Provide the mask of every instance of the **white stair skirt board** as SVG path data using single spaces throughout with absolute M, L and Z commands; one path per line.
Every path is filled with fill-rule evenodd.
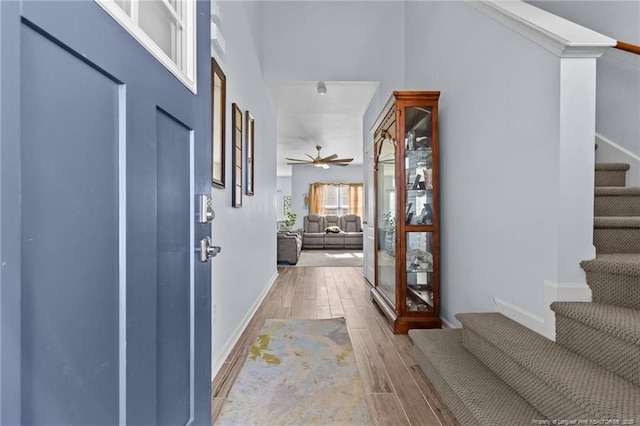
M 630 169 L 627 171 L 626 178 L 626 187 L 640 187 L 640 156 L 619 145 L 613 141 L 597 133 L 596 132 L 595 143 L 599 146 L 595 153 L 596 159 L 596 163 L 626 163 L 630 165 Z
M 555 314 L 550 308 L 551 303 L 557 301 L 590 302 L 592 297 L 590 289 L 586 283 L 557 283 L 549 281 L 544 281 L 544 309 L 543 316 L 536 315 L 520 307 L 498 298 L 494 298 L 496 311 L 526 327 L 551 340 L 555 341 Z
M 218 352 L 212 347 L 212 374 L 211 379 L 215 378 L 226 359 L 229 355 L 257 310 L 261 304 L 278 277 L 278 272 L 276 271 L 262 293 L 257 299 L 254 304 L 231 335 L 225 344 L 222 350 Z
M 548 338 L 550 338 L 547 332 L 544 319 L 539 316 L 529 312 L 524 309 L 498 298 L 494 298 L 495 308 L 496 312 L 497 312 L 542 335 Z
M 446 328 L 451 329 L 455 328 L 459 328 L 461 327 L 457 326 L 443 317 L 441 315 L 440 319 L 443 327 L 441 328 Z

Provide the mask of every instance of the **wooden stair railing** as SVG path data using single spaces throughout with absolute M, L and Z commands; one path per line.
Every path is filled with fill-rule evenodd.
M 620 41 L 617 41 L 615 48 L 629 52 L 639 55 L 640 55 L 640 46 Z

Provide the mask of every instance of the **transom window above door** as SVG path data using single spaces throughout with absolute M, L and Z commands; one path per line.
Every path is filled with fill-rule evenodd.
M 94 0 L 108 13 L 178 79 L 194 93 L 196 93 L 196 73 L 195 69 L 196 47 L 196 0 Z

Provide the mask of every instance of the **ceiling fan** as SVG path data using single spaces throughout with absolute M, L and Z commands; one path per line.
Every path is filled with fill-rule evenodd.
M 292 161 L 287 163 L 289 165 L 312 165 L 316 167 L 321 167 L 324 169 L 328 169 L 332 165 L 344 167 L 349 165 L 349 163 L 353 161 L 353 158 L 338 158 L 337 154 L 333 154 L 324 158 L 320 156 L 320 151 L 322 147 L 320 145 L 316 145 L 316 148 L 319 154 L 315 158 L 308 154 L 305 154 L 312 160 L 302 160 L 300 159 L 286 158 L 286 160 Z

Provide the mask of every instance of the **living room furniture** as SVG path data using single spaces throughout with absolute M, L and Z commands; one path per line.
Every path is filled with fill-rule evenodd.
M 342 230 L 336 233 L 332 232 L 325 232 L 323 239 L 323 248 L 332 249 L 344 249 L 344 236 Z M 330 227 L 339 228 L 339 216 L 335 215 L 325 215 L 325 222 L 326 228 Z
M 294 265 L 298 262 L 302 246 L 302 237 L 298 232 L 284 231 L 278 231 L 277 238 L 277 262 L 287 262 L 290 264 Z
M 344 233 L 344 248 L 349 248 L 362 249 L 363 245 L 363 233 L 361 219 L 358 215 L 352 214 L 348 214 L 340 217 L 339 223 L 339 227 Z
M 375 284 L 371 291 L 372 299 L 386 315 L 394 333 L 403 334 L 414 328 L 439 328 L 439 268 L 438 175 L 438 141 L 437 122 L 439 92 L 394 92 L 378 117 L 373 127 L 375 150 L 374 182 L 375 186 L 375 248 Z M 395 239 L 395 245 L 386 240 L 388 235 Z
M 303 218 L 303 231 L 302 235 L 303 241 L 303 248 L 307 249 L 320 248 L 324 248 L 324 237 L 326 225 L 325 217 L 318 215 L 308 215 Z
M 305 249 L 362 249 L 363 237 L 360 217 L 356 215 L 351 214 L 342 216 L 330 215 L 325 216 L 317 215 L 308 215 L 303 218 L 302 240 L 302 247 Z M 326 232 L 329 227 L 339 228 L 339 232 Z

